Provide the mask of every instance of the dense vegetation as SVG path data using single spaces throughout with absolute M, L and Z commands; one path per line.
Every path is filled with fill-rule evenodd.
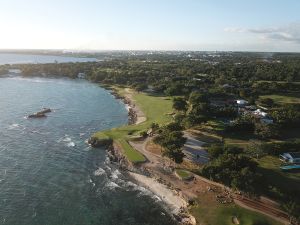
M 298 187 L 299 181 L 292 181 L 295 187 L 291 185 L 290 190 L 284 188 L 280 185 L 270 187 L 260 180 L 266 173 L 261 170 L 259 158 L 266 156 L 275 157 L 284 152 L 299 151 L 300 125 L 300 54 L 245 53 L 209 52 L 115 52 L 109 59 L 99 62 L 54 64 L 10 65 L 0 66 L 0 74 L 6 74 L 8 69 L 17 68 L 22 71 L 23 76 L 62 76 L 76 79 L 79 73 L 83 73 L 89 80 L 103 84 L 126 86 L 133 88 L 138 92 L 143 91 L 154 96 L 170 96 L 173 100 L 174 122 L 168 125 L 165 123 L 161 126 L 153 126 L 153 122 L 160 123 L 161 113 L 152 112 L 152 107 L 157 107 L 157 103 L 147 95 L 147 99 L 151 104 L 144 104 L 142 110 L 151 112 L 148 122 L 142 125 L 143 137 L 147 135 L 146 130 L 151 127 L 157 134 L 155 142 L 163 147 L 163 154 L 171 158 L 177 163 L 181 163 L 184 157 L 182 150 L 185 141 L 182 130 L 202 126 L 203 130 L 207 131 L 205 124 L 213 123 L 222 124 L 220 128 L 211 130 L 213 134 L 221 136 L 222 144 L 217 146 L 212 146 L 208 149 L 212 160 L 202 170 L 202 175 L 252 195 L 263 193 L 273 197 L 281 202 L 284 209 L 289 212 L 291 216 L 296 217 L 300 215 L 299 191 Z M 112 132 L 108 131 L 104 132 L 107 136 L 117 138 L 122 144 L 129 132 L 138 129 L 126 127 Z M 224 139 L 241 137 L 248 142 L 247 146 L 239 147 L 224 145 Z M 257 109 L 264 111 L 273 122 L 265 122 L 253 112 Z M 247 100 L 249 108 L 239 107 L 236 103 L 237 99 Z M 171 106 L 168 102 L 169 108 L 162 113 L 168 113 Z M 266 172 L 279 175 L 270 169 Z M 255 144 L 249 144 L 250 140 L 254 140 Z M 161 103 L 160 110 L 165 106 Z M 124 142 L 128 149 L 133 150 Z
M 182 152 L 182 148 L 186 141 L 186 138 L 183 137 L 182 128 L 178 123 L 173 122 L 166 125 L 159 130 L 158 131 L 158 135 L 154 138 L 154 142 L 160 145 L 164 148 L 163 153 L 163 155 L 167 156 L 173 160 L 177 163 L 181 163 L 183 161 L 184 153 Z M 154 126 L 152 126 L 153 130 Z
M 227 146 L 213 146 L 209 148 L 209 153 L 212 160 L 209 164 L 205 165 L 202 171 L 203 175 L 216 181 L 221 182 L 225 184 L 230 187 L 240 190 L 242 190 L 250 194 L 258 194 L 256 190 L 259 190 L 261 176 L 257 171 L 257 163 L 248 156 L 246 154 L 242 154 L 243 150 L 237 147 Z

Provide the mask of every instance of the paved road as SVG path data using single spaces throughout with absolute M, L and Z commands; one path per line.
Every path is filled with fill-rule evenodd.
M 209 157 L 207 152 L 203 147 L 203 145 L 206 143 L 196 139 L 195 136 L 194 136 L 186 131 L 184 133 L 184 137 L 188 138 L 187 139 L 186 143 L 183 148 L 183 152 L 186 154 L 186 158 L 196 163 L 198 163 L 203 164 L 208 162 L 209 161 Z

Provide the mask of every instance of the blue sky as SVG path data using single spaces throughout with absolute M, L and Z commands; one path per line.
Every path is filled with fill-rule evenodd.
M 47 49 L 118 50 L 229 50 L 254 51 L 300 51 L 300 0 L 294 0 L 42 0 L 0 0 L 0 48 Z

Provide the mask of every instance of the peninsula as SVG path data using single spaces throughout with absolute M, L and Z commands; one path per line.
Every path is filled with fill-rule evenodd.
M 104 87 L 118 99 L 123 100 L 128 110 L 128 125 L 97 132 L 90 139 L 90 144 L 95 147 L 106 145 L 110 159 L 142 185 L 148 188 L 164 201 L 176 218 L 183 223 L 214 224 L 287 224 L 299 220 L 299 176 L 298 163 L 300 118 L 299 105 L 300 58 L 298 54 L 275 53 L 266 58 L 264 53 L 216 52 L 157 52 L 153 53 L 131 52 L 124 52 L 121 57 L 112 55 L 110 59 L 99 62 L 49 64 L 3 65 L 2 70 L 17 69 L 21 71 L 23 76 L 65 77 L 87 79 Z

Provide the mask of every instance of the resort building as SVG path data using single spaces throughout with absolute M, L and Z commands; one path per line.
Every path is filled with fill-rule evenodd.
M 248 101 L 242 99 L 238 99 L 237 101 L 236 99 L 236 105 L 237 103 L 238 107 L 243 107 L 247 105 L 248 103 Z
M 288 163 L 296 164 L 300 164 L 300 152 L 292 152 L 290 153 L 283 153 L 283 154 L 279 156 L 280 160 Z
M 262 123 L 268 124 L 272 124 L 274 122 L 272 118 L 268 115 L 269 114 L 265 112 L 260 109 L 258 109 L 254 111 L 253 114 L 256 118 L 259 118 Z

